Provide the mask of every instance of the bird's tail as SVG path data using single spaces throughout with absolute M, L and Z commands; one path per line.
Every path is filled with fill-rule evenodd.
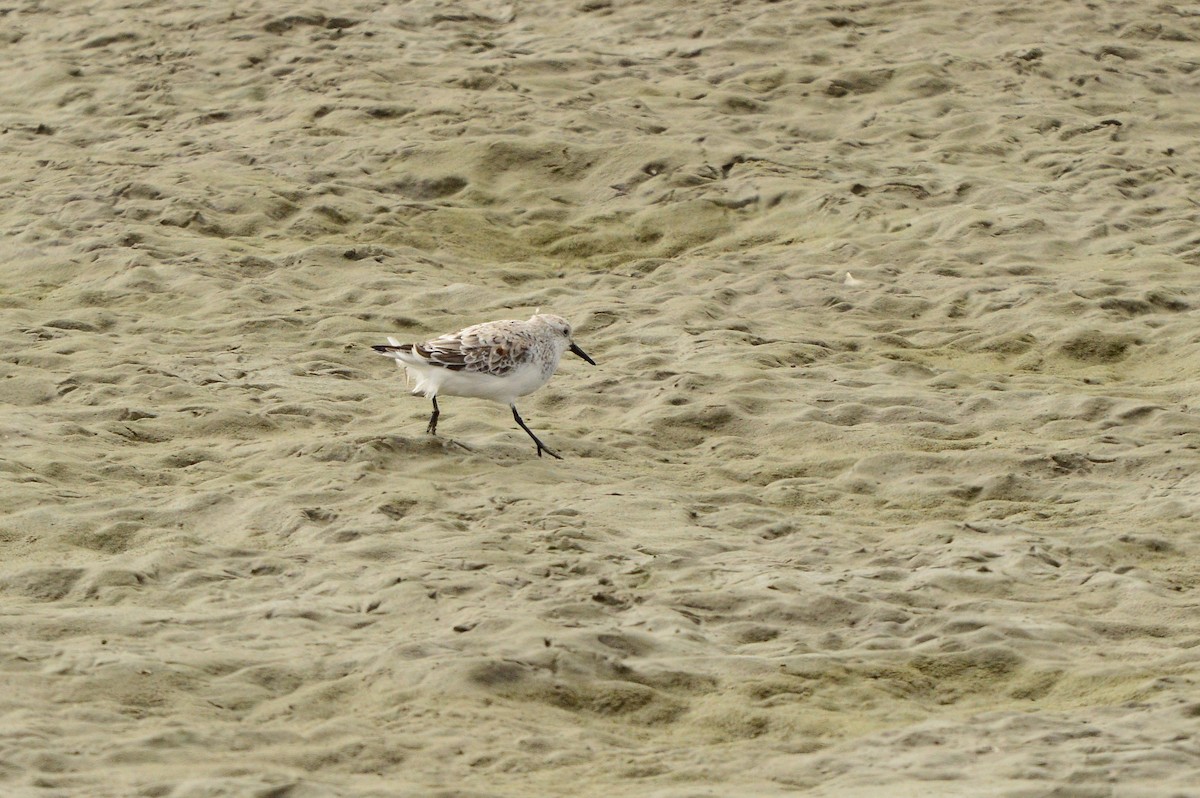
M 404 356 L 412 354 L 413 344 L 403 344 L 397 339 L 393 337 L 388 337 L 389 345 L 373 345 L 372 349 L 382 355 L 395 359 L 397 366 L 405 369 Z M 406 382 L 410 387 L 412 383 L 412 373 L 405 368 Z
M 412 354 L 413 344 L 401 344 L 396 338 L 388 337 L 389 345 L 373 345 L 372 349 L 382 355 L 395 359 L 399 367 L 405 366 L 405 360 L 410 358 Z
M 413 344 L 403 344 L 397 339 L 393 337 L 388 337 L 389 345 L 373 345 L 372 349 L 381 354 L 399 360 L 398 354 L 402 353 L 411 353 Z

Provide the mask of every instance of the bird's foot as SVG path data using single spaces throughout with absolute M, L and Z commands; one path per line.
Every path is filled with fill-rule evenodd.
M 537 453 L 540 458 L 543 451 L 545 452 L 555 459 L 562 460 L 563 457 L 549 448 L 538 442 L 537 447 Z

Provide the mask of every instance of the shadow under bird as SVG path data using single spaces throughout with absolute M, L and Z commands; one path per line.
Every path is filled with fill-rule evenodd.
M 432 399 L 433 409 L 427 428 L 427 433 L 435 435 L 440 414 L 437 397 L 443 395 L 481 398 L 508 404 L 517 423 L 534 440 L 539 458 L 544 452 L 557 459 L 563 458 L 542 442 L 523 421 L 515 405 L 516 398 L 533 392 L 546 383 L 555 372 L 563 354 L 568 350 L 594 366 L 596 362 L 573 342 L 570 323 L 558 315 L 536 314 L 526 321 L 504 320 L 481 323 L 422 343 L 402 343 L 389 336 L 389 345 L 374 345 L 374 350 L 397 361 L 397 365 L 405 369 L 414 393 Z

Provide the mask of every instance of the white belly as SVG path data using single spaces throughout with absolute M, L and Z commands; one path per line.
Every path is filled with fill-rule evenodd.
M 516 398 L 533 392 L 546 383 L 553 372 L 547 373 L 534 364 L 525 364 L 501 377 L 481 372 L 457 371 L 429 365 L 404 363 L 408 374 L 414 385 L 414 392 L 428 397 L 444 395 L 481 398 L 512 405 Z

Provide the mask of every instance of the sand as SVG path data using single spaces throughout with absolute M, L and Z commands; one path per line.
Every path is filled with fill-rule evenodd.
M 653 0 L 175 3 L 25 0 L 0 9 L 0 789 L 7 796 L 970 796 L 1200 796 L 1200 231 L 1200 6 L 1134 2 L 681 2 Z M 569 357 L 549 385 L 520 404 L 526 422 L 566 460 L 540 459 L 505 407 L 465 398 L 442 401 L 441 441 L 424 435 L 429 408 L 370 347 L 392 335 L 411 341 L 491 318 L 525 318 L 538 308 L 568 317 L 597 368 Z

